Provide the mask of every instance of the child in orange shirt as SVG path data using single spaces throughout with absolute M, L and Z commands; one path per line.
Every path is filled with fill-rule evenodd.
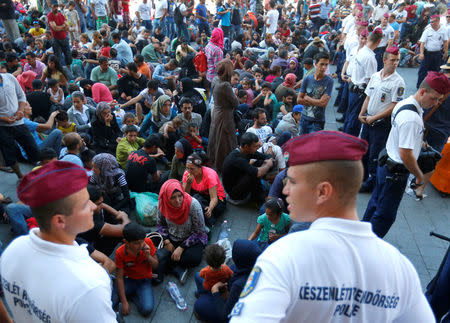
M 212 287 L 218 282 L 227 283 L 232 276 L 233 272 L 228 266 L 224 264 L 226 257 L 226 253 L 224 248 L 216 244 L 212 244 L 207 246 L 204 251 L 204 258 L 208 265 L 195 275 L 195 280 L 197 287 L 196 297 L 200 294 L 210 292 Z

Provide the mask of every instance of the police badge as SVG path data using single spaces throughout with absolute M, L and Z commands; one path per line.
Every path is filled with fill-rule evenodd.
M 381 100 L 382 103 L 384 103 L 386 99 L 386 94 L 384 93 L 382 93 Z
M 403 97 L 404 91 L 404 87 L 399 87 L 397 91 L 397 96 L 401 97 L 402 95 Z

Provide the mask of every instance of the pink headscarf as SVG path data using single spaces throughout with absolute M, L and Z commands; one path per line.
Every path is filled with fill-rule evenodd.
M 25 93 L 27 93 L 27 89 L 32 90 L 32 83 L 36 78 L 37 74 L 33 71 L 30 70 L 22 73 L 17 76 L 17 79 L 21 87 Z
M 286 87 L 293 88 L 295 84 L 297 78 L 295 74 L 291 73 L 290 73 L 286 75 L 283 84 Z
M 113 98 L 107 86 L 102 83 L 97 82 L 93 84 L 91 88 L 93 100 L 97 103 L 102 102 L 109 102 L 113 101 Z
M 218 46 L 219 48 L 223 49 L 224 41 L 224 37 L 223 32 L 221 28 L 215 28 L 212 33 L 212 35 L 210 41 L 214 44 Z

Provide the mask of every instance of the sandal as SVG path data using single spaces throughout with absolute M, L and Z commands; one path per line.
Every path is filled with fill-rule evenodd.
M 7 173 L 12 173 L 14 172 L 11 167 L 0 166 L 0 171 L 3 171 Z

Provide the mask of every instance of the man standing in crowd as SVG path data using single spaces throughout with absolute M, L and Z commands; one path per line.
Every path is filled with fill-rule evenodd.
M 325 110 L 332 93 L 333 83 L 333 79 L 325 74 L 329 64 L 329 55 L 323 51 L 315 55 L 315 73 L 306 77 L 303 81 L 300 90 L 296 103 L 304 106 L 300 122 L 300 134 L 305 134 L 310 133 L 324 129 L 325 121 Z
M 374 21 L 375 25 L 379 25 L 381 22 L 386 13 L 390 12 L 389 11 L 389 7 L 385 4 L 385 0 L 380 0 L 377 6 L 374 8 L 372 16 L 372 20 Z
M 383 57 L 384 51 L 392 45 L 395 37 L 395 32 L 393 28 L 388 23 L 389 14 L 385 13 L 382 18 L 381 23 L 381 25 L 377 27 L 382 29 L 383 36 L 379 44 L 375 50 L 374 50 L 377 62 L 377 71 L 380 71 L 383 67 Z
M 429 109 L 436 105 L 442 97 L 450 91 L 450 80 L 443 74 L 430 71 L 415 94 L 398 103 L 392 112 L 392 125 L 386 145 L 386 153 L 383 159 L 380 155 L 376 185 L 363 217 L 363 221 L 371 222 L 374 233 L 382 238 L 386 235 L 395 220 L 398 208 L 401 201 L 407 184 L 407 180 L 410 173 L 414 175 L 416 187 L 424 184 L 424 175 L 417 162 L 422 147 L 424 126 L 422 117 L 424 109 Z
M 11 243 L 2 255 L 0 262 L 3 289 L 6 301 L 16 322 L 40 321 L 45 322 L 55 321 L 86 322 L 116 322 L 116 317 L 111 305 L 111 282 L 107 272 L 90 257 L 85 246 L 80 246 L 74 241 L 77 234 L 93 228 L 93 212 L 96 208 L 95 204 L 89 200 L 89 195 L 86 189 L 88 178 L 84 169 L 71 163 L 54 161 L 26 175 L 17 188 L 18 197 L 25 204 L 29 206 L 39 226 L 31 230 L 29 234 L 18 238 Z
M 0 18 L 5 29 L 6 34 L 8 38 L 11 42 L 19 38 L 20 36 L 18 25 L 15 18 L 15 12 L 14 8 L 15 8 L 14 4 L 12 0 L 0 0 Z
M 266 27 L 266 33 L 268 33 L 272 35 L 274 35 L 277 30 L 278 27 L 279 11 L 275 9 L 276 4 L 274 0 L 271 0 L 269 3 L 270 10 L 269 10 L 264 18 L 264 22 Z
M 433 314 L 423 294 L 418 275 L 413 266 L 397 249 L 374 235 L 369 224 L 359 221 L 356 208 L 357 194 L 363 178 L 363 168 L 360 160 L 368 149 L 365 141 L 349 135 L 332 131 L 321 131 L 310 135 L 293 138 L 284 146 L 289 159 L 289 167 L 287 173 L 287 183 L 283 190 L 286 195 L 291 219 L 300 222 L 313 222 L 308 230 L 289 234 L 268 247 L 258 259 L 236 304 L 231 312 L 231 322 L 327 322 L 335 321 L 346 322 L 433 322 Z
M 69 29 L 69 27 L 64 16 L 58 9 L 58 4 L 56 0 L 52 0 L 52 10 L 47 16 L 48 23 L 52 34 L 53 40 L 52 45 L 55 55 L 61 62 L 66 62 L 66 66 L 70 66 L 72 61 L 71 50 L 67 36 L 67 32 Z M 64 61 L 62 58 L 62 54 L 64 54 Z
M 430 25 L 425 28 L 420 39 L 420 51 L 419 60 L 421 61 L 418 73 L 417 89 L 429 71 L 434 71 L 438 72 L 441 64 L 447 60 L 448 48 L 448 35 L 445 26 L 440 26 L 440 17 L 438 14 L 434 14 L 431 18 Z
M 26 102 L 26 97 L 16 78 L 10 74 L 0 73 L 0 147 L 6 166 L 10 166 L 20 180 L 23 176 L 16 158 L 16 140 L 25 151 L 29 161 L 33 163 L 38 161 L 39 151 L 35 141 L 33 137 L 25 124 L 23 119 Z
M 374 51 L 380 42 L 382 37 L 382 29 L 376 28 L 369 37 L 367 44 L 359 50 L 354 59 L 355 62 L 352 71 L 351 84 L 349 87 L 348 109 L 345 117 L 344 130 L 345 133 L 350 134 L 354 136 L 358 136 L 361 128 L 361 124 L 358 118 L 363 103 L 365 99 L 365 94 L 364 92 L 369 81 L 372 75 L 376 72 L 377 64 Z
M 365 180 L 362 185 L 360 192 L 371 192 L 375 186 L 376 182 L 376 172 L 379 153 L 384 149 L 390 131 L 391 125 L 390 116 L 397 102 L 402 101 L 405 89 L 405 83 L 402 77 L 396 71 L 399 61 L 399 49 L 396 47 L 389 47 L 383 55 L 383 61 L 384 65 L 383 69 L 372 76 L 365 90 L 366 97 L 359 115 L 359 120 L 362 124 L 361 138 L 366 140 L 369 144 L 368 152 L 364 156 L 362 160 L 364 168 Z

